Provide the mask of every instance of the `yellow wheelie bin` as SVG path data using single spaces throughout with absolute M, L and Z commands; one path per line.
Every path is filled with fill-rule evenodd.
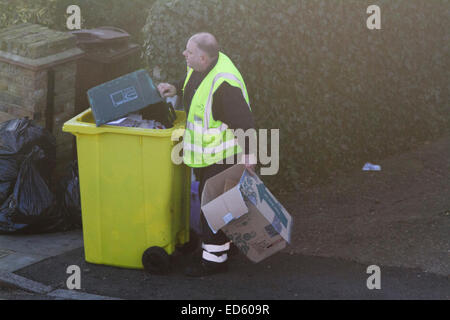
M 63 130 L 76 136 L 78 160 L 85 258 L 87 262 L 128 268 L 143 269 L 142 254 L 149 248 L 158 248 L 170 256 L 176 247 L 189 242 L 190 186 L 191 174 L 190 169 L 183 164 L 174 164 L 171 158 L 173 146 L 180 142 L 172 140 L 172 133 L 181 135 L 185 127 L 186 117 L 185 112 L 177 111 L 177 118 L 172 129 L 158 130 L 105 125 L 96 127 L 91 108 L 64 123 Z M 164 267 L 168 261 L 155 261 L 155 266 Z

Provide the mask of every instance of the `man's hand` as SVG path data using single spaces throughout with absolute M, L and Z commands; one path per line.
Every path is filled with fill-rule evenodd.
M 166 98 L 168 97 L 172 97 L 176 95 L 176 87 L 168 83 L 160 83 L 157 88 L 160 93 L 162 97 Z

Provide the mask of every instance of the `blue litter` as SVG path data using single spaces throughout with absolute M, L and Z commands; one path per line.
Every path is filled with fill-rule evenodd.
M 363 168 L 362 170 L 365 171 L 381 171 L 381 166 L 372 164 L 370 163 L 366 163 Z

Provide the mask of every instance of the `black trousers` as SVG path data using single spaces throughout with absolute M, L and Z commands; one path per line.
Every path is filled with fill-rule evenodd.
M 213 233 L 208 224 L 200 208 L 200 221 L 202 233 L 200 236 L 200 238 L 204 244 L 218 245 L 222 245 L 230 241 L 226 235 L 220 230 L 215 234 Z M 229 168 L 233 166 L 229 164 L 215 164 L 210 166 L 202 168 L 195 168 L 194 173 L 196 177 L 199 182 L 199 192 L 200 200 L 206 180 Z

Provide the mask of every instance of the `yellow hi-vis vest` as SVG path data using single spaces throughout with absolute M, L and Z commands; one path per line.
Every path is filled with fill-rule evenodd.
M 212 112 L 213 96 L 218 87 L 225 81 L 232 86 L 240 88 L 247 103 L 250 109 L 249 99 L 245 84 L 240 73 L 231 60 L 224 53 L 219 53 L 218 61 L 216 65 L 208 74 L 201 83 L 194 95 L 191 103 L 187 119 L 186 128 L 183 140 L 183 160 L 186 165 L 195 168 L 205 167 L 242 152 L 233 133 L 226 124 L 213 119 Z M 186 86 L 193 72 L 189 67 L 187 75 L 183 88 L 183 95 Z

